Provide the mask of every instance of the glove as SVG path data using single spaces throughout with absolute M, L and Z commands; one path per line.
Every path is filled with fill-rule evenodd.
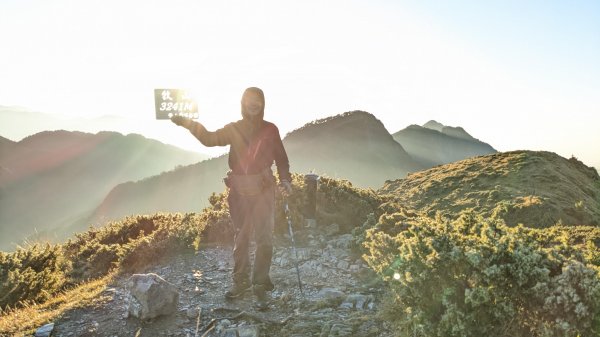
M 176 115 L 172 117 L 171 116 L 171 120 L 175 125 L 186 127 L 188 124 L 190 120 L 191 119 L 182 116 Z
M 291 183 L 287 180 L 283 179 L 285 180 L 281 180 L 279 186 L 280 191 L 285 197 L 289 196 L 292 192 L 292 187 Z

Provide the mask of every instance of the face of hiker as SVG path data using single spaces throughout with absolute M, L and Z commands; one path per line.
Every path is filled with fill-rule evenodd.
M 250 87 L 245 90 L 242 96 L 241 103 L 242 115 L 249 118 L 254 119 L 261 119 L 264 112 L 264 95 L 261 89 L 254 87 Z
M 242 101 L 242 108 L 246 115 L 253 116 L 259 115 L 262 112 L 264 107 L 263 106 L 262 102 L 255 98 L 254 99 L 250 98 L 250 99 Z

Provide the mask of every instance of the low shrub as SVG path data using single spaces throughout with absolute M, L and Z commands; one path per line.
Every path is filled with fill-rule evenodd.
M 67 275 L 72 267 L 69 261 L 65 259 L 60 246 L 47 245 L 34 245 L 28 248 L 20 248 L 11 253 L 6 253 L 0 252 L 0 308 L 5 308 L 9 306 L 14 306 L 20 302 L 39 302 L 47 300 L 55 293 L 63 288 L 68 282 Z
M 369 252 L 363 256 L 368 263 L 389 285 L 391 294 L 382 313 L 396 326 L 397 336 L 591 336 L 600 334 L 600 269 L 591 261 L 598 247 L 589 241 L 583 243 L 576 249 L 568 249 L 560 241 L 560 229 L 556 230 L 554 239 L 540 240 L 541 232 L 519 226 L 510 228 L 497 218 L 484 219 L 471 213 L 464 213 L 455 221 L 422 217 L 407 223 L 399 216 L 398 226 L 406 227 L 395 236 L 374 228 L 367 230 L 364 246 Z

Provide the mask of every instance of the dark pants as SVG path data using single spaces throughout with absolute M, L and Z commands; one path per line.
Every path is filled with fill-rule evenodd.
M 260 284 L 272 287 L 269 273 L 273 251 L 273 243 L 272 243 L 274 223 L 274 202 L 275 184 L 267 187 L 257 195 L 249 196 L 241 195 L 232 190 L 229 191 L 228 201 L 230 213 L 234 228 L 234 244 L 233 255 L 234 261 L 233 278 L 234 282 L 245 282 L 249 281 L 250 267 L 249 250 L 249 246 L 252 234 L 254 234 L 256 245 L 256 250 L 252 274 L 252 284 Z

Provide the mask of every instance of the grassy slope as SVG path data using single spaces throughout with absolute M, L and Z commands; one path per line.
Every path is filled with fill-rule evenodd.
M 419 210 L 431 216 L 438 212 L 454 218 L 461 210 L 470 209 L 487 216 L 497 213 L 510 225 L 520 223 L 535 227 L 545 227 L 556 223 L 596 225 L 600 224 L 600 178 L 595 170 L 586 166 L 574 158 L 568 160 L 550 152 L 515 151 L 476 157 L 436 167 L 409 175 L 404 179 L 388 181 L 379 192 L 393 194 L 398 202 L 410 209 Z

